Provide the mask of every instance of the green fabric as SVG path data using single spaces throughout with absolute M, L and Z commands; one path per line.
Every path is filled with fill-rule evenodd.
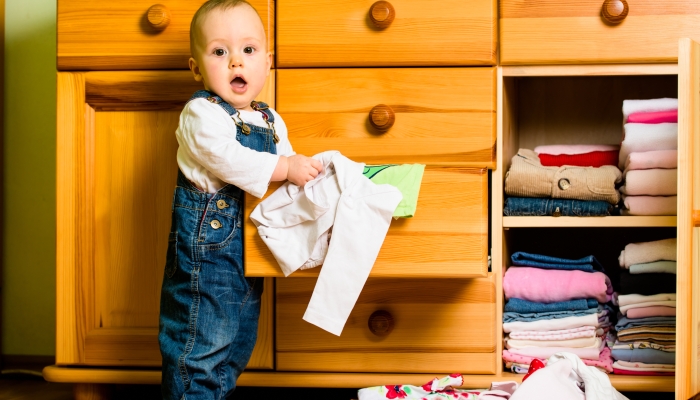
M 393 217 L 400 217 L 409 218 L 414 216 L 416 211 L 417 201 L 425 165 L 419 164 L 413 164 L 393 165 L 389 164 L 387 165 L 369 165 L 364 168 L 363 175 L 372 181 L 377 184 L 389 184 L 396 187 L 402 193 L 403 198 L 393 213 Z

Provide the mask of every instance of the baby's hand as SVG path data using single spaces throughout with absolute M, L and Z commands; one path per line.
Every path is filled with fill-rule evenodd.
M 287 180 L 299 186 L 303 187 L 308 182 L 314 179 L 322 170 L 322 165 L 318 160 L 298 154 L 288 157 L 288 161 Z

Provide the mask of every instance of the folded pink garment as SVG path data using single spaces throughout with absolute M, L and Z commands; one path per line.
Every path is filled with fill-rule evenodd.
M 678 150 L 657 150 L 659 151 L 636 152 L 630 153 L 625 161 L 625 172 L 631 170 L 636 170 L 653 169 L 657 168 L 662 169 L 668 169 L 677 168 L 678 154 Z
M 635 99 L 631 100 L 624 100 L 622 105 L 623 119 L 623 123 L 627 122 L 629 115 L 642 112 L 656 112 L 676 110 L 678 109 L 678 98 L 658 98 L 656 99 L 645 99 L 639 100 Z
M 646 124 L 626 123 L 623 128 L 624 130 L 624 136 L 621 144 L 619 158 L 619 168 L 623 169 L 626 160 L 630 153 L 663 150 L 678 150 L 678 128 L 676 123 Z
M 652 112 L 637 112 L 629 115 L 626 122 L 635 123 L 641 123 L 652 124 L 663 123 L 667 122 L 674 123 L 678 122 L 678 113 L 677 108 L 673 110 Z
M 611 350 L 605 346 L 599 354 L 598 360 L 586 359 L 581 360 L 587 365 L 602 368 L 609 372 L 613 371 L 612 365 L 613 361 L 611 357 Z M 534 357 L 520 355 L 511 353 L 507 350 L 503 350 L 503 360 L 507 362 L 512 362 L 529 365 L 532 361 Z M 547 358 L 540 359 L 546 366 Z
M 677 169 L 649 169 L 647 170 L 632 170 L 627 172 L 624 185 L 619 189 L 622 194 L 629 195 L 667 196 L 672 196 L 677 194 Z
M 583 326 L 576 328 L 559 330 L 539 331 L 514 331 L 509 334 L 509 337 L 513 339 L 543 340 L 561 340 L 579 338 L 595 337 L 598 330 L 593 326 Z
M 610 301 L 612 297 L 613 289 L 609 278 L 603 272 L 587 272 L 576 270 L 551 270 L 527 267 L 519 267 L 515 268 L 508 268 L 503 279 L 503 287 L 506 298 L 518 298 L 533 302 L 552 303 L 577 299 L 594 298 L 603 303 Z
M 552 347 L 541 348 L 535 347 L 529 347 L 531 348 L 517 349 L 512 349 L 508 350 L 511 354 L 546 359 L 559 352 L 567 352 L 575 354 L 582 359 L 599 360 L 601 349 L 595 348 L 574 348 Z
M 588 144 L 563 144 L 559 145 L 543 145 L 535 147 L 534 152 L 538 154 L 559 155 L 569 155 L 584 154 L 599 151 L 619 151 L 620 147 L 619 145 L 610 145 L 602 144 L 604 145 Z
M 676 307 L 658 306 L 649 306 L 651 307 L 635 308 L 627 310 L 627 318 L 633 319 L 636 318 L 643 318 L 657 316 L 676 316 Z
M 640 216 L 645 215 L 649 216 L 656 215 L 677 215 L 677 196 L 628 196 L 624 195 L 622 196 L 624 207 L 622 210 L 622 215 L 636 215 Z

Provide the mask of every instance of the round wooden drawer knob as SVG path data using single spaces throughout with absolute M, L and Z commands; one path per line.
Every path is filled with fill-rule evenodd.
M 387 28 L 393 21 L 395 17 L 395 11 L 392 5 L 387 1 L 381 0 L 374 3 L 370 8 L 369 16 L 371 20 L 375 25 L 377 27 L 381 29 Z
M 603 4 L 601 13 L 603 18 L 607 23 L 612 24 L 618 24 L 623 21 L 629 12 L 629 8 L 628 4 L 626 0 L 605 0 Z
M 149 23 L 154 29 L 159 31 L 165 29 L 169 25 L 171 18 L 171 14 L 168 8 L 161 4 L 155 4 L 149 8 L 147 14 L 147 18 Z
M 373 107 L 370 111 L 369 116 L 369 120 L 372 126 L 379 131 L 384 132 L 390 129 L 393 125 L 395 121 L 395 115 L 393 110 L 389 105 L 380 104 Z
M 368 320 L 368 325 L 369 329 L 374 335 L 382 337 L 389 335 L 392 331 L 394 327 L 394 320 L 392 316 L 389 312 L 382 310 L 378 310 L 371 314 Z

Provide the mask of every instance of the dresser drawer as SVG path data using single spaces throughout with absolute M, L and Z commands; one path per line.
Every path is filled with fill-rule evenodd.
M 428 166 L 424 173 L 415 216 L 411 218 L 393 220 L 369 277 L 412 277 L 433 278 L 485 276 L 487 271 L 488 223 L 488 205 L 487 170 L 453 167 L 434 167 Z M 248 217 L 259 200 L 247 195 L 246 200 L 244 239 L 245 272 L 247 276 L 283 276 L 278 264 L 258 234 L 256 228 Z M 321 268 L 295 271 L 290 277 L 302 277 L 317 276 Z M 268 195 L 277 187 L 270 187 Z
M 393 0 L 377 2 L 373 0 L 349 0 L 345 1 L 317 0 L 281 0 L 277 2 L 278 50 L 278 66 L 284 67 L 327 66 L 435 66 L 458 65 L 496 65 L 496 0 L 446 0 L 436 3 L 426 0 Z
M 332 149 L 338 150 L 349 158 L 368 163 L 415 163 L 487 167 L 493 167 L 495 162 L 495 68 L 389 68 L 383 69 L 323 69 L 277 70 L 277 111 L 282 115 L 289 129 L 289 137 L 296 152 L 309 155 Z
M 398 280 L 368 279 L 340 336 L 336 336 L 302 320 L 315 284 L 316 279 L 277 279 L 276 308 L 276 370 L 287 371 L 432 373 L 458 372 L 473 374 L 495 374 L 496 360 L 495 286 L 491 277 L 469 280 Z
M 700 2 L 681 0 L 628 0 L 628 15 L 618 23 L 608 23 L 602 14 L 604 0 L 586 0 L 570 1 L 548 0 L 529 1 L 523 0 L 500 0 L 500 64 L 560 64 L 607 63 L 676 62 L 678 55 L 678 38 L 690 37 L 700 41 Z
M 189 30 L 192 17 L 204 0 L 138 0 L 116 1 L 76 0 L 60 0 L 57 4 L 57 61 L 59 70 L 125 70 L 154 69 L 187 69 L 190 55 L 189 42 Z M 250 0 L 251 4 L 255 7 L 261 16 L 266 30 L 270 51 L 274 51 L 274 0 Z M 149 22 L 149 8 L 151 17 Z

